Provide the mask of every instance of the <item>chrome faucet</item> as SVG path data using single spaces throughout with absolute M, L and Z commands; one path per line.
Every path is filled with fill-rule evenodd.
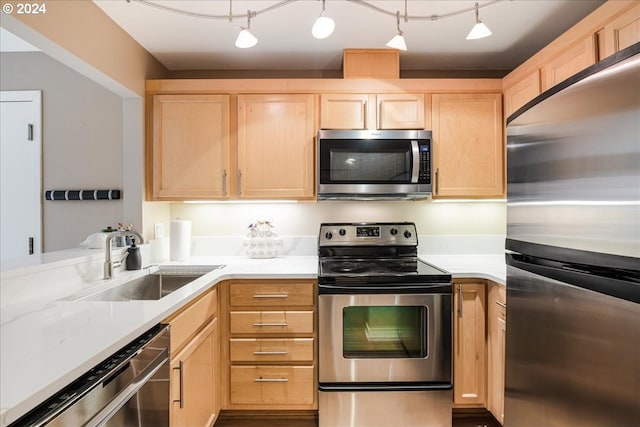
M 128 255 L 128 251 L 120 260 L 115 261 L 111 261 L 112 241 L 115 237 L 122 236 L 124 237 L 129 236 L 139 239 L 138 244 L 144 244 L 144 239 L 141 234 L 135 231 L 116 231 L 109 234 L 106 239 L 106 247 L 104 267 L 104 279 L 111 279 L 113 276 L 113 272 L 114 268 L 120 267 Z

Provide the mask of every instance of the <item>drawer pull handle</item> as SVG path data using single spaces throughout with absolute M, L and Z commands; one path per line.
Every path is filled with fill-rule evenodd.
M 506 304 L 499 301 L 496 301 L 496 304 L 501 307 L 506 309 Z
M 255 377 L 254 382 L 278 382 L 285 383 L 289 381 L 288 378 L 265 378 L 259 377 L 261 378 L 256 378 Z
M 288 351 L 286 350 L 281 350 L 277 351 L 254 351 L 253 354 L 256 355 L 284 355 L 288 354 Z
M 288 298 L 288 294 L 284 293 L 280 294 L 254 294 L 253 298 L 274 298 L 283 299 Z
M 253 323 L 253 326 L 258 327 L 270 327 L 268 326 L 275 327 L 287 327 L 288 325 L 288 323 L 284 322 L 274 322 L 272 323 Z

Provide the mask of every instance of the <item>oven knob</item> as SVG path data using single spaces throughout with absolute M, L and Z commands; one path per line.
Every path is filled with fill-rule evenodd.
M 390 234 L 394 236 L 397 235 L 398 231 L 396 228 L 391 228 L 390 233 Z
M 409 238 L 413 235 L 412 234 L 410 231 L 406 230 L 405 229 L 404 236 L 404 237 L 408 239 Z
M 325 234 L 325 238 L 328 240 L 332 239 L 333 236 L 331 232 L 326 232 Z
M 340 229 L 339 231 L 339 235 L 341 236 L 345 236 L 346 234 L 346 230 L 344 229 Z

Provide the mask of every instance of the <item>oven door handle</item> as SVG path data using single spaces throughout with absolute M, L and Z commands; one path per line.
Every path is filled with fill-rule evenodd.
M 165 363 L 168 363 L 169 357 L 168 349 L 165 348 L 155 357 L 151 363 L 144 368 L 136 378 L 135 378 L 95 415 L 89 421 L 82 426 L 84 427 L 97 427 L 104 426 L 113 416 L 120 409 L 148 382 Z
M 342 294 L 356 295 L 361 294 L 416 294 L 433 294 L 437 293 L 439 294 L 446 293 L 451 294 L 451 283 L 446 283 L 424 284 L 398 284 L 374 286 L 375 285 L 359 285 L 319 284 L 318 289 L 319 295 Z

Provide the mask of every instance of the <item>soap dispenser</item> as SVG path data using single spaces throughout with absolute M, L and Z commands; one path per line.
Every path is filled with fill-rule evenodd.
M 142 262 L 141 258 L 140 247 L 136 246 L 135 240 L 134 238 L 132 244 L 127 250 L 128 254 L 126 258 L 126 270 L 140 270 L 141 268 Z

